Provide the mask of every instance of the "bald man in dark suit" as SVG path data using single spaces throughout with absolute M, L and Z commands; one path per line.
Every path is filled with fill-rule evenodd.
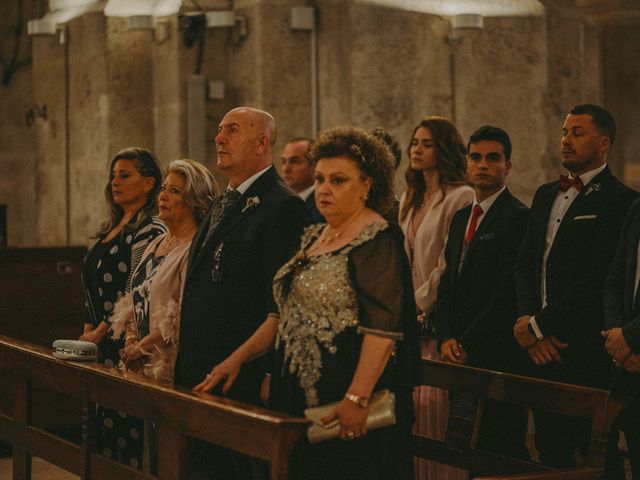
M 303 229 L 308 222 L 308 214 L 301 198 L 285 185 L 273 166 L 273 147 L 276 137 L 275 119 L 265 111 L 241 106 L 228 112 L 220 122 L 216 136 L 217 166 L 229 179 L 228 192 L 214 200 L 207 217 L 202 221 L 191 245 L 182 304 L 178 355 L 175 373 L 175 384 L 192 389 L 207 377 L 212 368 L 226 358 L 255 332 L 267 317 L 276 310 L 272 294 L 272 284 L 275 273 L 293 254 Z M 200 460 L 191 455 L 190 459 L 196 466 L 201 459 L 207 466 L 206 478 L 228 480 L 250 478 L 248 462 L 221 449 L 195 442 L 191 452 L 200 455 Z M 263 371 L 261 362 L 257 360 L 246 365 L 229 393 L 231 398 L 258 405 Z M 222 395 L 221 387 L 211 393 Z

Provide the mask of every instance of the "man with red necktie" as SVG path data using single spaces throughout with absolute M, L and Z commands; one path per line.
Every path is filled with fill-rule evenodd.
M 607 165 L 608 154 L 615 139 L 616 128 L 612 115 L 600 106 L 587 104 L 574 107 L 566 118 L 562 130 L 561 144 L 562 164 L 570 174 L 538 188 L 533 200 L 527 232 L 520 250 L 515 273 L 518 316 L 513 332 L 520 346 L 528 352 L 532 375 L 550 380 L 602 388 L 607 388 L 611 366 L 600 332 L 603 328 L 602 288 L 617 244 L 622 222 L 628 207 L 638 195 L 614 177 Z M 575 448 L 586 448 L 589 438 L 590 423 L 568 417 L 534 410 L 536 434 L 535 442 L 542 463 L 559 468 L 575 467 Z
M 524 357 L 512 335 L 513 319 L 516 314 L 513 272 L 519 246 L 525 233 L 528 217 L 528 208 L 510 193 L 505 183 L 511 168 L 511 143 L 508 134 L 502 129 L 492 126 L 483 126 L 471 135 L 468 146 L 467 165 L 467 177 L 476 194 L 473 204 L 461 209 L 453 216 L 445 250 L 446 268 L 441 278 L 433 321 L 438 338 L 440 354 L 445 361 L 488 369 L 520 373 L 518 357 Z M 483 416 L 478 438 L 478 448 L 503 455 L 528 459 L 528 454 L 525 446 L 526 414 L 523 407 L 487 400 L 483 410 Z

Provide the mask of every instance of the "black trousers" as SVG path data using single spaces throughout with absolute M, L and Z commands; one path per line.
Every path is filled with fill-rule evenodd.
M 556 468 L 576 468 L 575 454 L 576 448 L 585 451 L 589 447 L 591 424 L 589 420 L 537 410 L 533 409 L 533 413 L 535 425 L 535 445 L 540 455 L 540 463 Z
M 632 480 L 640 480 L 640 405 L 636 405 L 622 411 L 614 423 L 609 440 L 608 448 L 605 467 L 605 478 L 612 480 L 625 480 L 624 460 L 618 448 L 619 436 L 619 430 L 624 433 L 628 451 L 632 475 Z
M 185 480 L 251 480 L 252 475 L 250 458 L 233 452 L 223 448 L 197 439 L 189 438 L 187 442 L 186 463 L 186 471 Z
M 484 404 L 482 418 L 478 438 L 477 448 L 486 451 L 510 457 L 526 460 L 530 460 L 530 456 L 525 444 L 527 424 L 527 410 L 523 406 L 487 399 Z

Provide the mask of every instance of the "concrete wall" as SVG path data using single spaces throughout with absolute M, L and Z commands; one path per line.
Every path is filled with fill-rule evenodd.
M 636 60 L 640 41 L 638 27 L 599 29 L 549 9 L 542 18 L 485 18 L 485 29 L 457 31 L 452 42 L 450 21 L 446 18 L 368 5 L 352 0 L 325 0 L 317 3 L 317 40 L 320 129 L 348 123 L 370 128 L 381 126 L 396 135 L 404 149 L 414 126 L 423 115 L 443 115 L 454 120 L 465 138 L 481 124 L 492 123 L 505 128 L 512 136 L 514 151 L 510 188 L 527 203 L 538 185 L 554 177 L 560 169 L 559 133 L 566 111 L 579 102 L 609 103 L 621 126 L 613 167 L 627 173 L 640 153 L 635 138 L 640 77 Z M 104 217 L 103 189 L 108 177 L 107 164 L 115 152 L 132 144 L 153 149 L 163 165 L 188 154 L 187 82 L 198 71 L 197 47 L 185 48 L 177 16 L 158 20 L 155 31 L 130 31 L 125 19 L 108 18 L 94 12 L 69 22 L 64 45 L 56 36 L 32 37 L 33 66 L 19 71 L 9 87 L 0 90 L 0 159 L 9 176 L 0 176 L 0 202 L 9 204 L 9 244 L 16 245 L 86 244 Z M 227 182 L 215 168 L 213 137 L 224 112 L 238 105 L 252 105 L 273 112 L 279 125 L 277 156 L 288 137 L 311 134 L 311 32 L 290 30 L 290 8 L 306 4 L 300 0 L 236 0 L 235 13 L 246 18 L 248 37 L 238 40 L 228 28 L 207 29 L 200 73 L 207 80 L 225 81 L 226 93 L 224 100 L 204 100 L 206 138 L 204 163 L 214 171 L 222 187 Z M 38 119 L 30 129 L 24 123 L 23 114 L 34 104 L 48 106 L 48 119 Z M 9 23 L 14 14 L 6 2 L 0 3 L 0 22 Z M 203 8 L 226 8 L 227 1 L 201 0 Z M 403 190 L 406 157 L 396 179 L 398 193 Z
M 640 38 L 640 25 L 622 25 L 620 26 L 610 26 L 603 29 L 602 38 L 603 60 L 603 84 L 605 101 L 614 115 L 617 123 L 618 137 L 614 146 L 613 155 L 617 173 L 628 184 L 635 188 L 640 190 Z
M 37 145 L 35 129 L 27 125 L 25 118 L 28 110 L 36 106 L 33 90 L 35 83 L 31 68 L 28 64 L 15 72 L 7 84 L 0 84 L 0 164 L 2 173 L 0 177 L 0 204 L 6 204 L 8 209 L 8 245 L 35 245 L 37 228 L 36 187 L 36 167 Z M 23 16 L 22 24 L 18 25 L 18 2 L 0 2 L 0 54 L 5 64 L 9 63 L 13 55 L 15 40 L 13 33 L 17 27 L 22 27 L 23 31 L 19 39 L 18 62 L 28 61 L 31 56 L 31 47 L 26 32 L 26 21 L 44 10 L 44 1 L 28 1 L 22 2 Z M 3 68 L 0 72 L 3 76 L 6 72 Z M 42 120 L 36 119 L 36 123 Z

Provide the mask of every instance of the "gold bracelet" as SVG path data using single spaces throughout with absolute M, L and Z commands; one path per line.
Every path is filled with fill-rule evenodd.
M 367 397 L 361 397 L 357 395 L 347 392 L 344 397 L 346 399 L 350 401 L 363 408 L 367 407 L 369 403 L 369 398 Z

